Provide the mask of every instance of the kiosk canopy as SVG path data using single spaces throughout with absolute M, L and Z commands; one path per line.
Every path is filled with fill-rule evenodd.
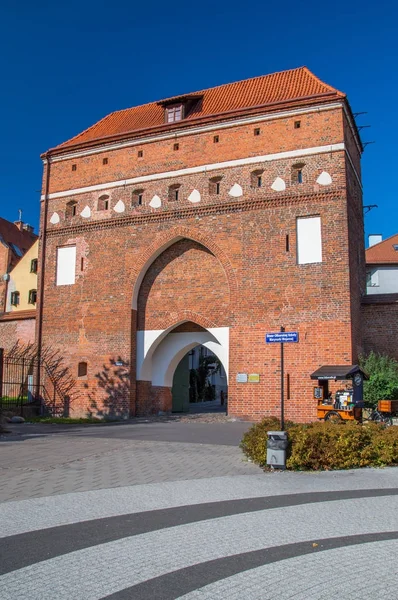
M 367 374 L 357 365 L 327 365 L 321 367 L 311 374 L 311 379 L 320 380 L 343 380 L 352 379 L 356 373 L 361 373 L 364 380 L 368 380 L 369 378 Z

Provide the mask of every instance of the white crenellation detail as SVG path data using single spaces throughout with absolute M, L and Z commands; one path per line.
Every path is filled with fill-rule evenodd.
M 282 178 L 278 177 L 277 177 L 271 186 L 271 188 L 275 191 L 283 191 L 286 189 L 286 185 L 284 180 Z
M 91 210 L 89 206 L 87 204 L 81 213 L 80 213 L 83 218 L 89 218 L 91 215 Z
M 241 186 L 239 184 L 235 183 L 231 188 L 229 192 L 229 195 L 233 197 L 240 197 L 243 195 L 243 191 Z
M 336 144 L 307 148 L 259 156 L 249 157 L 216 163 L 208 164 L 171 171 L 152 174 L 90 186 L 49 194 L 48 198 L 51 199 L 65 197 L 89 192 L 107 190 L 123 186 L 132 185 L 187 175 L 191 174 L 204 173 L 215 170 L 234 167 L 257 164 L 278 160 L 301 157 L 333 152 L 345 151 L 345 143 L 338 143 Z M 40 199 L 45 200 L 44 194 Z
M 188 197 L 188 200 L 192 203 L 197 203 L 201 201 L 201 196 L 200 192 L 196 189 L 194 189 Z
M 123 201 L 121 200 L 119 200 L 114 207 L 114 209 L 113 210 L 118 213 L 123 213 L 125 210 L 125 205 Z
M 60 222 L 60 218 L 58 213 L 56 212 L 54 212 L 50 219 L 50 223 L 53 224 L 58 224 Z
M 149 201 L 149 206 L 153 208 L 160 208 L 162 203 L 160 198 L 158 195 L 154 195 L 150 202 Z
M 324 186 L 329 185 L 332 183 L 332 178 L 328 172 L 323 171 L 319 176 L 316 181 L 319 184 Z

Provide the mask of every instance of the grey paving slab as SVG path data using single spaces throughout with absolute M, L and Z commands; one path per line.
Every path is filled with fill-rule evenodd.
M 26 598 L 36 600 L 72 598 L 76 600 L 94 600 L 147 580 L 200 562 L 291 542 L 306 541 L 310 544 L 321 537 L 342 536 L 393 530 L 396 523 L 396 498 L 384 497 L 373 500 L 361 499 L 269 510 L 254 514 L 246 514 L 181 526 L 127 538 L 64 555 L 0 576 L 0 587 L 4 592 L 3 599 Z M 344 519 L 344 513 L 351 518 Z M 325 512 L 329 516 L 325 522 Z

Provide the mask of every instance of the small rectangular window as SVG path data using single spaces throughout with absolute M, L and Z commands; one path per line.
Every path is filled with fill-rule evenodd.
M 30 271 L 32 273 L 37 273 L 38 267 L 38 259 L 36 258 L 31 260 Z
M 263 176 L 259 175 L 257 177 L 257 187 L 262 187 L 262 177 Z
M 84 269 L 84 257 L 81 257 L 81 271 L 85 270 Z
M 15 292 L 11 292 L 11 305 L 14 306 L 18 306 L 20 302 L 20 293 L 17 291 L 13 291 Z
M 286 252 L 289 252 L 290 249 L 289 234 L 286 234 L 286 239 L 285 244 Z
M 138 150 L 137 156 L 139 157 L 137 158 L 142 158 L 143 156 L 143 150 Z
M 72 171 L 76 171 L 77 169 L 77 165 L 76 164 L 72 164 Z
M 85 362 L 79 362 L 78 365 L 78 378 L 86 377 L 87 375 L 87 363 Z
M 301 121 L 295 121 L 294 124 L 294 128 L 297 129 L 301 127 Z
M 56 280 L 56 285 L 71 285 L 75 283 L 76 261 L 76 246 L 68 246 L 66 247 L 61 247 L 57 248 Z
M 34 290 L 30 290 L 28 296 L 28 303 L 31 304 L 36 304 L 37 300 L 37 290 L 33 289 Z
M 103 158 L 103 165 L 107 165 L 108 163 L 108 158 Z
M 261 132 L 260 128 L 255 128 L 254 130 L 254 134 L 255 136 L 259 136 Z
M 176 142 L 173 146 L 173 150 L 176 151 L 180 150 L 179 149 L 179 144 L 177 143 Z
M 303 174 L 301 169 L 300 169 L 298 170 L 297 171 L 297 183 L 302 184 L 303 182 Z
M 213 138 L 213 142 L 216 143 L 220 142 L 219 141 L 219 136 L 217 135 L 216 134 Z
M 321 227 L 321 218 L 318 216 L 314 217 L 307 217 L 297 218 L 297 260 L 298 264 L 318 263 L 322 262 L 322 250 Z
M 219 195 L 220 193 L 220 182 L 216 182 L 216 194 Z

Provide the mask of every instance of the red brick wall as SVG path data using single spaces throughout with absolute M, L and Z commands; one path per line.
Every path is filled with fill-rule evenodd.
M 0 321 L 0 348 L 8 349 L 12 348 L 17 341 L 20 341 L 22 344 L 33 343 L 35 339 L 35 319 L 25 319 L 27 320 Z
M 156 140 L 143 144 L 82 157 L 67 159 L 51 164 L 51 174 L 50 193 L 129 178 L 201 165 L 248 157 L 343 142 L 342 109 L 328 111 L 272 120 L 246 125 L 237 126 L 226 129 L 219 129 L 187 136 L 178 137 L 178 133 L 169 140 Z M 301 128 L 295 130 L 294 123 L 298 118 L 301 122 Z M 260 128 L 262 133 L 258 136 L 254 135 L 254 128 Z M 177 140 L 179 144 L 179 150 L 174 152 L 173 147 Z M 108 165 L 102 165 L 103 157 L 108 157 Z M 219 135 L 219 142 L 214 144 L 213 139 L 215 135 Z M 138 157 L 138 150 L 143 150 L 143 158 Z M 76 171 L 71 169 L 75 163 Z
M 357 258 L 350 256 L 356 249 L 349 239 L 359 240 L 358 200 L 351 200 L 347 185 L 348 171 L 344 152 L 332 152 L 302 158 L 304 181 L 302 185 L 291 183 L 291 168 L 298 160 L 293 158 L 185 176 L 145 183 L 145 203 L 156 193 L 165 201 L 161 209 L 130 209 L 131 185 L 109 191 L 112 206 L 122 198 L 128 209 L 120 215 L 95 211 L 99 192 L 77 194 L 78 216 L 48 228 L 43 327 L 43 343 L 61 348 L 74 373 L 79 361 L 88 361 L 88 377 L 81 383 L 81 398 L 74 406 L 75 412 L 86 413 L 90 407 L 101 415 L 111 408 L 120 414 L 153 412 L 172 405 L 169 388 L 153 388 L 149 382 L 135 381 L 136 329 L 165 329 L 186 319 L 204 327 L 230 327 L 230 372 L 228 402 L 230 414 L 255 418 L 279 412 L 279 345 L 265 345 L 264 333 L 279 330 L 280 326 L 299 331 L 300 343 L 286 345 L 286 371 L 290 376 L 290 398 L 286 399 L 286 417 L 303 421 L 316 418 L 310 374 L 323 364 L 351 364 L 354 355 L 352 326 L 360 306 L 353 295 Z M 179 151 L 173 154 L 171 141 L 160 141 L 144 147 L 144 160 L 140 163 L 130 148 L 114 151 L 107 167 L 102 167 L 102 154 L 79 159 L 77 172 L 71 174 L 69 160 L 53 164 L 52 191 L 218 161 L 340 142 L 344 139 L 341 109 L 302 117 L 302 128 L 294 129 L 292 119 L 270 121 L 261 125 L 262 135 L 254 137 L 252 125 L 181 138 Z M 322 223 L 323 263 L 298 266 L 296 252 L 296 218 L 320 214 Z M 68 244 L 77 244 L 77 274 L 75 286 L 55 286 L 56 248 Z M 237 384 L 236 377 L 238 373 L 260 373 L 259 384 Z M 222 176 L 220 196 L 209 196 L 208 179 L 218 174 Z M 179 202 L 167 202 L 168 185 L 182 183 Z M 262 188 L 252 188 L 250 173 L 260 167 L 264 170 Z M 68 198 L 50 200 L 49 217 L 55 210 L 62 215 Z M 330 173 L 334 182 L 326 188 L 316 184 L 316 177 L 324 170 Z M 275 192 L 269 188 L 278 175 L 287 182 L 286 192 Z M 235 182 L 243 187 L 243 197 L 233 200 L 227 192 Z M 195 187 L 202 195 L 202 201 L 194 206 L 185 198 Z M 87 203 L 93 211 L 91 219 L 83 219 L 78 215 Z M 138 296 L 138 311 L 131 311 L 133 296 Z M 213 133 L 220 134 L 220 144 L 213 144 Z M 115 363 L 122 363 L 121 372 L 115 372 Z
M 388 355 L 398 360 L 398 294 L 391 294 L 391 301 L 386 300 L 382 303 L 371 303 L 363 304 L 361 308 L 363 331 L 363 348 L 365 353 L 372 351 Z

